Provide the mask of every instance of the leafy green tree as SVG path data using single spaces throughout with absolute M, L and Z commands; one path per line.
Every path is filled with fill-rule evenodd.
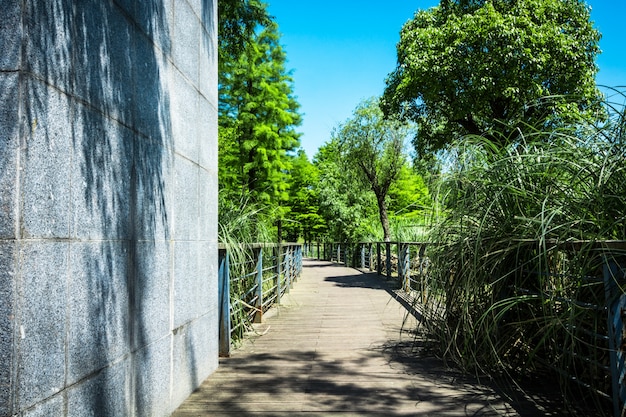
M 409 125 L 401 123 L 395 120 L 385 119 L 379 105 L 379 98 L 371 98 L 359 104 L 355 110 L 352 118 L 340 125 L 334 133 L 339 143 L 339 150 L 343 164 L 344 172 L 351 174 L 374 193 L 378 208 L 379 217 L 383 231 L 383 240 L 390 241 L 390 231 L 387 198 L 390 188 L 398 178 L 402 168 L 406 161 L 404 150 L 405 142 L 412 131 Z
M 400 41 L 397 48 L 398 58 L 397 68 L 388 77 L 382 106 L 387 115 L 399 115 L 417 122 L 419 130 L 416 146 L 418 154 L 426 154 L 443 148 L 455 138 L 468 134 L 484 135 L 501 147 L 515 139 L 515 133 L 527 125 L 547 120 L 551 124 L 587 116 L 600 109 L 597 105 L 600 94 L 593 80 L 598 69 L 595 63 L 600 36 L 590 21 L 589 7 L 581 0 L 442 0 L 439 6 L 425 11 L 421 10 L 402 28 Z
M 271 23 L 271 18 L 267 12 L 266 6 L 262 1 L 256 0 L 228 0 L 228 1 L 218 1 L 218 12 L 219 18 L 218 37 L 220 64 L 226 61 L 228 56 L 235 57 L 241 54 L 246 46 L 253 38 L 257 25 L 266 26 Z
M 400 218 L 410 218 L 423 217 L 425 210 L 431 207 L 432 205 L 428 189 L 421 175 L 416 172 L 408 164 L 404 164 L 401 168 L 396 180 L 391 185 L 388 192 L 388 207 L 393 217 Z
M 323 235 L 326 230 L 326 223 L 320 214 L 319 199 L 317 187 L 320 175 L 316 166 L 310 162 L 304 150 L 300 149 L 292 161 L 291 178 L 289 189 L 289 198 L 287 204 L 288 210 L 283 223 L 286 239 L 289 241 L 297 241 L 301 238 L 308 242 L 319 236 Z
M 294 129 L 300 124 L 299 105 L 293 95 L 292 78 L 285 69 L 286 56 L 280 44 L 277 25 L 271 21 L 254 33 L 244 45 L 241 54 L 227 55 L 222 63 L 219 83 L 220 167 L 220 188 L 240 191 L 253 196 L 256 201 L 276 205 L 287 198 L 287 183 L 290 166 L 290 155 L 299 145 L 299 135 Z
M 356 242 L 374 237 L 377 233 L 372 228 L 372 223 L 371 219 L 376 217 L 376 203 L 371 193 L 363 192 L 362 183 L 355 177 L 346 173 L 341 159 L 340 148 L 337 138 L 332 139 L 319 148 L 313 162 L 319 174 L 319 179 L 316 185 L 319 202 L 319 212 L 326 222 L 326 232 L 324 237 L 332 241 L 345 242 Z

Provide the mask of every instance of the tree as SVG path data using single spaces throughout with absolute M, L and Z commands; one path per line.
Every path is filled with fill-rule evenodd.
M 390 230 L 386 199 L 391 186 L 396 180 L 406 160 L 404 153 L 405 140 L 412 130 L 406 125 L 395 120 L 385 119 L 379 105 L 379 98 L 371 98 L 359 104 L 355 110 L 352 118 L 343 123 L 334 133 L 339 143 L 339 148 L 345 171 L 354 175 L 373 192 L 376 198 L 384 238 L 385 242 L 390 240 Z
M 395 218 L 411 218 L 422 217 L 425 211 L 432 206 L 428 189 L 422 176 L 417 173 L 409 164 L 403 164 L 396 179 L 391 185 L 388 192 L 389 210 Z
M 220 64 L 227 61 L 227 57 L 237 57 L 242 53 L 245 47 L 253 38 L 257 25 L 266 26 L 271 23 L 271 17 L 268 15 L 265 4 L 258 0 L 230 0 L 228 1 L 218 1 L 218 8 L 219 21 L 218 32 L 218 36 Z
M 319 182 L 319 172 L 316 166 L 309 161 L 304 150 L 300 149 L 293 160 L 290 178 L 289 193 L 289 198 L 287 204 L 288 209 L 283 226 L 287 241 L 297 241 L 301 237 L 309 243 L 312 239 L 325 233 L 326 229 L 326 224 L 323 218 L 319 213 L 320 210 L 317 186 Z
M 228 55 L 222 62 L 219 82 L 220 172 L 220 188 L 240 190 L 242 194 L 250 193 L 258 202 L 278 204 L 287 198 L 287 178 L 290 167 L 290 154 L 299 146 L 299 135 L 295 130 L 301 119 L 298 111 L 299 105 L 293 96 L 292 79 L 285 69 L 286 56 L 280 44 L 277 25 L 270 21 L 262 29 L 255 32 L 245 44 L 240 54 Z
M 382 106 L 386 115 L 399 115 L 418 123 L 417 152 L 421 155 L 439 150 L 454 139 L 467 134 L 485 135 L 502 146 L 515 139 L 514 133 L 528 124 L 533 125 L 541 120 L 556 123 L 568 119 L 586 116 L 596 111 L 600 94 L 595 84 L 596 58 L 600 34 L 593 28 L 588 7 L 580 0 L 442 0 L 440 5 L 425 11 L 421 10 L 402 28 L 400 41 L 397 48 L 398 58 L 397 68 L 388 76 Z
M 345 171 L 338 139 L 334 137 L 318 149 L 313 162 L 319 174 L 319 179 L 315 187 L 318 195 L 319 203 L 319 213 L 325 220 L 327 226 L 325 236 L 332 241 L 341 242 L 357 242 L 372 238 L 375 234 L 371 227 L 372 223 L 371 219 L 376 217 L 377 212 L 375 199 L 371 193 L 363 192 L 361 180 Z

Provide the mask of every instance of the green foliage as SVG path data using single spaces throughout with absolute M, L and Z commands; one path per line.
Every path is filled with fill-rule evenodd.
M 340 156 L 339 141 L 335 138 L 324 144 L 318 151 L 314 160 L 314 164 L 319 173 L 319 180 L 316 186 L 320 205 L 319 212 L 327 223 L 326 238 L 331 241 L 348 242 L 362 241 L 373 236 L 378 236 L 377 230 L 372 225 L 377 213 L 375 200 L 373 195 L 364 191 L 361 183 L 353 176 L 348 174 L 344 171 Z
M 218 13 L 219 17 L 218 38 L 220 63 L 229 61 L 228 57 L 238 56 L 252 39 L 257 25 L 267 26 L 271 21 L 271 17 L 267 14 L 266 4 L 257 0 L 230 0 L 218 2 Z
M 403 218 L 408 219 L 423 218 L 425 210 L 429 209 L 432 205 L 428 189 L 421 175 L 417 174 L 408 164 L 404 164 L 400 169 L 397 179 L 391 185 L 388 192 L 388 205 L 392 218 Z
M 315 157 L 314 164 L 319 174 L 319 179 L 313 188 L 317 193 L 320 207 L 318 213 L 326 222 L 326 237 L 332 241 L 349 242 L 372 240 L 390 240 L 393 226 L 395 236 L 399 236 L 398 230 L 400 222 L 412 231 L 409 236 L 423 236 L 425 209 L 431 207 L 431 199 L 423 178 L 408 164 L 404 146 L 405 139 L 411 135 L 411 126 L 383 118 L 377 99 L 373 98 L 363 102 L 355 109 L 353 117 L 341 124 L 334 130 L 331 140 L 322 146 Z
M 379 216 L 385 241 L 390 241 L 390 232 L 387 199 L 390 188 L 397 180 L 402 168 L 406 163 L 406 157 L 404 151 L 405 140 L 409 137 L 411 130 L 410 126 L 399 122 L 395 120 L 385 119 L 379 105 L 379 98 L 371 98 L 359 104 L 355 110 L 352 117 L 338 127 L 333 134 L 337 140 L 341 166 L 346 174 L 352 176 L 361 183 L 363 187 L 373 192 L 378 206 Z
M 285 216 L 283 227 L 287 241 L 298 241 L 301 237 L 306 241 L 310 241 L 325 234 L 326 230 L 326 222 L 319 213 L 319 199 L 317 187 L 320 175 L 317 167 L 309 161 L 304 150 L 299 150 L 296 157 L 292 160 L 291 178 L 289 189 L 289 198 L 287 203 L 288 211 Z
M 515 144 L 504 147 L 483 137 L 467 137 L 455 143 L 456 162 L 444 178 L 439 199 L 446 213 L 430 237 L 436 242 L 429 252 L 433 266 L 428 275 L 429 299 L 424 302 L 431 319 L 425 323 L 441 342 L 440 353 L 464 367 L 489 373 L 502 372 L 517 376 L 552 365 L 566 369 L 578 360 L 568 352 L 588 352 L 594 359 L 601 362 L 603 351 L 589 349 L 581 326 L 583 322 L 596 332 L 606 331 L 606 316 L 590 316 L 590 310 L 567 300 L 590 297 L 604 303 L 603 281 L 585 281 L 601 272 L 600 258 L 592 242 L 626 238 L 626 217 L 623 208 L 626 204 L 626 168 L 625 113 L 622 105 L 605 107 L 609 118 L 599 124 L 579 124 L 570 129 L 552 129 L 536 130 Z M 573 240 L 588 241 L 572 250 L 566 243 Z M 590 373 L 584 376 L 601 380 L 602 376 Z
M 456 138 L 469 134 L 484 135 L 500 147 L 517 139 L 517 131 L 526 131 L 526 126 L 537 126 L 538 121 L 551 125 L 568 123 L 581 117 L 593 116 L 599 109 L 597 104 L 600 94 L 595 85 L 596 58 L 600 34 L 592 27 L 588 8 L 582 0 L 524 0 L 459 1 L 445 0 L 437 7 L 419 12 L 403 26 L 398 47 L 398 66 L 389 76 L 382 103 L 386 114 L 400 115 L 418 123 L 419 132 L 414 142 L 419 155 L 424 155 L 442 149 Z
M 232 247 L 235 253 L 241 243 L 270 242 L 275 240 L 275 234 L 272 227 L 274 219 L 266 213 L 262 206 L 254 202 L 248 197 L 237 194 L 225 192 L 220 192 L 218 199 L 219 225 L 218 232 L 219 242 Z M 231 254 L 236 262 L 242 261 L 235 255 Z
M 261 12 L 262 4 L 250 1 L 247 5 L 255 9 L 249 17 L 246 11 L 241 12 L 253 20 L 247 23 L 256 30 L 250 32 L 247 28 L 243 46 L 234 53 L 225 46 L 220 57 L 219 92 L 220 190 L 237 191 L 269 206 L 276 206 L 287 199 L 288 173 L 290 169 L 290 155 L 299 145 L 299 135 L 294 129 L 300 124 L 299 105 L 293 96 L 292 79 L 285 69 L 286 57 L 280 43 L 277 25 Z M 263 26 L 256 29 L 255 15 Z

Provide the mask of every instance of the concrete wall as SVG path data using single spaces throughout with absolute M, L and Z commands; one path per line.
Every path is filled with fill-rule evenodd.
M 217 101 L 216 0 L 60 0 L 28 1 L 0 0 L 0 416 L 120 416 L 169 415 L 217 366 Z

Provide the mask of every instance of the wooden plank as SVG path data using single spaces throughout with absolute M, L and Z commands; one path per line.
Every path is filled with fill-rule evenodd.
M 408 353 L 414 337 L 415 320 L 393 296 L 393 289 L 375 273 L 367 273 L 322 261 L 306 260 L 303 274 L 290 293 L 283 296 L 280 306 L 268 312 L 254 334 L 227 358 L 220 359 L 220 368 L 172 415 L 176 417 L 195 416 L 340 416 L 463 416 L 474 413 L 484 416 L 518 415 L 512 407 L 494 393 L 493 389 L 467 381 L 432 358 L 420 358 Z

